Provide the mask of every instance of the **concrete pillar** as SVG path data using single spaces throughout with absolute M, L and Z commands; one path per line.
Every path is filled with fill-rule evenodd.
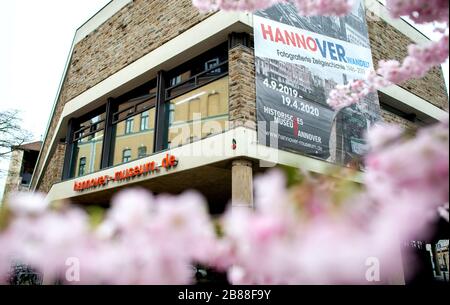
M 234 160 L 232 163 L 232 196 L 233 208 L 242 207 L 253 208 L 253 177 L 252 162 L 245 160 Z

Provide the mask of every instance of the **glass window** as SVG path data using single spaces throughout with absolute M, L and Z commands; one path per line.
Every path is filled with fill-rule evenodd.
M 172 148 L 187 144 L 214 134 L 220 133 L 228 129 L 228 77 L 226 76 L 174 99 L 169 102 L 169 147 Z
M 142 146 L 138 148 L 138 158 L 142 158 L 147 156 L 147 148 L 146 146 Z
M 171 96 L 175 96 L 181 94 L 187 90 L 189 90 L 195 87 L 195 79 L 190 77 L 192 76 L 191 75 L 190 70 L 170 79 L 170 87 L 177 86 L 169 91 Z
M 73 160 L 75 161 L 72 168 L 72 176 L 77 177 L 89 174 L 101 169 L 101 164 L 103 141 L 105 122 L 105 113 L 103 113 L 84 121 L 79 125 L 79 129 L 74 134 L 74 153 Z
M 84 175 L 85 173 L 86 161 L 86 157 L 82 157 L 81 159 L 80 157 L 79 163 L 79 167 L 78 171 L 79 175 Z
M 130 161 L 132 157 L 132 153 L 131 149 L 125 149 L 124 151 L 123 149 L 122 158 L 122 163 L 128 162 Z
M 141 119 L 140 130 L 143 131 L 149 129 L 149 111 L 146 111 L 141 114 Z
M 125 121 L 125 134 L 128 134 L 133 133 L 134 118 L 130 118 Z
M 219 65 L 219 57 L 215 58 L 206 62 L 205 65 L 205 71 L 208 70 L 209 70 Z M 221 73 L 220 68 L 216 69 L 210 71 L 213 73 Z
M 169 80 L 166 95 L 167 98 L 176 98 L 182 94 L 194 89 L 199 86 L 204 85 L 226 74 L 228 70 L 228 66 L 227 62 L 228 58 L 228 47 L 226 43 L 224 43 L 215 48 L 208 51 L 175 69 L 168 73 Z
M 155 120 L 156 88 L 152 86 L 148 86 L 145 92 L 142 91 L 122 102 L 117 107 L 117 111 L 113 116 L 113 123 L 115 127 L 114 142 L 114 149 L 112 153 L 112 165 L 115 165 L 134 160 L 153 152 L 154 142 Z M 125 158 L 124 154 L 126 150 L 130 150 Z M 141 147 L 145 147 L 145 152 L 143 152 Z M 133 123 L 138 121 L 138 125 Z

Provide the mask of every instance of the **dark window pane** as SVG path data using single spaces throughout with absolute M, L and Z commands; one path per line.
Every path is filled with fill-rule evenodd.
M 146 146 L 142 146 L 138 148 L 138 158 L 142 158 L 147 156 L 147 148 Z
M 122 158 L 122 163 L 129 162 L 131 160 L 132 154 L 131 149 L 127 149 L 123 151 Z
M 133 133 L 134 123 L 134 119 L 130 118 L 125 121 L 125 134 L 128 134 Z

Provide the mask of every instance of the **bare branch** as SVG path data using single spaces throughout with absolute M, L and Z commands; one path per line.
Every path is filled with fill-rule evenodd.
M 4 158 L 7 156 L 19 146 L 29 141 L 31 141 L 32 137 L 31 133 L 25 130 L 21 126 L 22 122 L 19 111 L 15 110 L 7 110 L 0 113 L 0 159 Z

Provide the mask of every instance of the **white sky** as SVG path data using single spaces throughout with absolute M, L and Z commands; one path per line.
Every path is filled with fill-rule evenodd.
M 80 26 L 105 5 L 110 1 L 108 0 L 0 0 L 0 36 L 3 40 L 0 44 L 0 112 L 9 109 L 20 109 L 23 122 L 23 128 L 32 132 L 36 141 L 45 135 L 44 134 L 67 58 L 75 31 Z M 0 198 L 2 197 L 5 179 L 0 176 Z M 0 168 L 8 169 L 8 161 L 0 161 Z M 448 61 L 445 70 L 448 92 Z M 423 28 L 427 35 L 431 34 L 430 28 Z
M 0 111 L 7 109 L 20 109 L 23 122 L 23 128 L 32 132 L 36 141 L 44 136 L 47 124 L 76 29 L 110 1 L 108 0 L 0 0 L 0 68 Z M 0 177 L 0 199 L 4 189 L 5 177 Z M 0 168 L 8 169 L 8 161 L 0 161 Z

